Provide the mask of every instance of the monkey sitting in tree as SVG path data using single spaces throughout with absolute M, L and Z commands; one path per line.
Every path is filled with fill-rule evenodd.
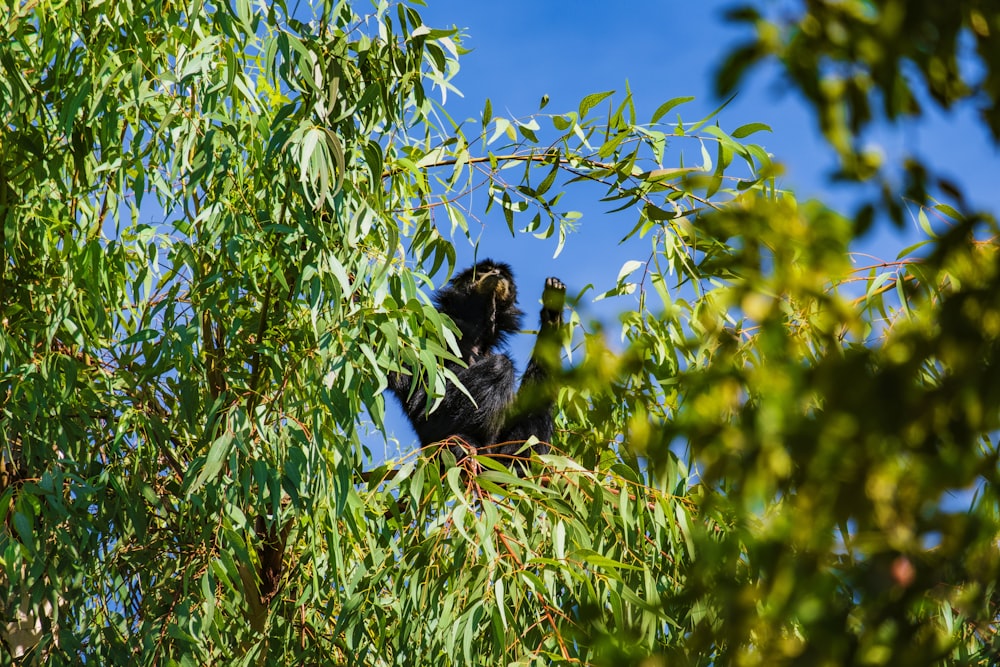
M 413 387 L 412 375 L 392 374 L 389 387 L 400 400 L 423 446 L 445 441 L 458 461 L 470 454 L 487 455 L 523 472 L 524 465 L 517 454 L 532 435 L 539 441 L 533 450 L 543 454 L 548 451 L 554 428 L 552 410 L 556 391 L 550 380 L 559 367 L 562 314 L 565 298 L 565 285 L 556 278 L 548 278 L 545 283 L 538 335 L 531 359 L 515 393 L 516 375 L 511 356 L 498 350 L 510 335 L 518 331 L 523 313 L 516 306 L 517 293 L 511 270 L 507 264 L 484 260 L 454 277 L 434 298 L 436 308 L 454 321 L 461 333 L 459 348 L 465 367 L 453 362 L 447 363 L 475 402 L 457 387 L 449 386 L 442 401 L 432 413 L 426 414 L 427 394 L 423 387 Z

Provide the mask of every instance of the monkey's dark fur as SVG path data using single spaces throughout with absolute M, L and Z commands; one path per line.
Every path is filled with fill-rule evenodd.
M 465 368 L 451 361 L 447 364 L 473 398 L 475 404 L 456 386 L 448 386 L 443 399 L 434 411 L 427 415 L 427 395 L 423 387 L 412 387 L 412 375 L 392 374 L 389 386 L 401 402 L 423 446 L 446 441 L 457 461 L 469 454 L 487 455 L 521 471 L 525 466 L 515 458 L 531 435 L 539 441 L 533 451 L 547 453 L 553 433 L 552 409 L 555 391 L 550 380 L 559 366 L 560 331 L 566 286 L 556 278 L 548 278 L 545 283 L 538 335 L 532 357 L 515 394 L 516 375 L 512 358 L 500 350 L 508 337 L 519 330 L 523 313 L 516 306 L 517 293 L 511 269 L 507 264 L 485 260 L 458 274 L 434 296 L 437 309 L 451 318 L 460 330 L 459 348 Z

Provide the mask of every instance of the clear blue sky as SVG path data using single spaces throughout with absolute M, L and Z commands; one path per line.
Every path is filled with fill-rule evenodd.
M 621 100 L 628 80 L 640 119 L 648 119 L 663 100 L 692 95 L 697 100 L 680 108 L 686 120 L 697 120 L 721 103 L 711 94 L 714 71 L 730 48 L 751 36 L 744 28 L 726 24 L 721 15 L 732 2 L 655 0 L 614 3 L 593 1 L 515 0 L 495 4 L 468 0 L 428 0 L 429 6 L 417 9 L 427 25 L 436 28 L 459 27 L 467 35 L 463 45 L 473 51 L 464 57 L 455 83 L 465 97 L 448 96 L 447 108 L 454 119 L 479 118 L 485 98 L 491 99 L 495 115 L 526 116 L 536 111 L 543 94 L 551 98 L 545 113 L 575 110 L 581 98 L 591 93 L 614 89 Z M 572 207 L 585 212 L 577 233 L 570 237 L 562 254 L 553 260 L 554 240 L 539 241 L 527 234 L 512 238 L 501 215 L 484 217 L 479 255 L 507 261 L 515 268 L 527 327 L 534 327 L 542 283 L 548 274 L 563 278 L 572 294 L 591 282 L 603 290 L 611 287 L 623 262 L 648 256 L 648 242 L 620 246 L 616 243 L 635 223 L 634 212 L 605 214 L 611 207 L 586 197 L 574 197 Z M 752 137 L 787 167 L 780 185 L 795 192 L 800 200 L 815 197 L 847 213 L 857 196 L 853 190 L 829 183 L 828 175 L 835 164 L 806 105 L 783 85 L 775 68 L 759 70 L 744 82 L 737 97 L 718 117 L 723 128 L 730 130 L 751 121 L 771 125 L 773 132 Z M 973 110 L 947 114 L 933 110 L 927 119 L 898 128 L 878 127 L 869 138 L 890 158 L 911 153 L 933 161 L 943 173 L 964 187 L 972 203 L 1000 211 L 1000 194 L 996 184 L 1000 169 L 1000 154 L 976 121 Z M 910 241 L 884 223 L 862 244 L 864 250 L 890 260 Z M 390 400 L 390 430 L 406 453 L 416 441 Z M 532 340 L 523 335 L 510 346 L 519 369 L 524 369 Z M 595 292 L 588 293 L 579 308 L 585 317 L 614 317 L 604 306 L 589 303 Z M 456 239 L 460 268 L 472 261 L 472 249 L 464 239 Z M 473 206 L 481 217 L 484 201 Z M 694 153 L 688 162 L 701 162 Z

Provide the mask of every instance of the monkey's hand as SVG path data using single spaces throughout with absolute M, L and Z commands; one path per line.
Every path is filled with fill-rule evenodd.
M 562 312 L 564 307 L 566 287 L 562 281 L 554 277 L 549 277 L 546 280 L 542 298 L 543 307 L 541 313 L 541 321 L 543 325 L 550 325 L 561 326 L 562 322 Z

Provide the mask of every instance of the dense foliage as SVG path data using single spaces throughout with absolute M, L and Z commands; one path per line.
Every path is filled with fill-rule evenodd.
M 813 0 L 778 23 L 748 8 L 733 14 L 756 25 L 758 36 L 720 69 L 720 88 L 731 89 L 755 61 L 776 58 L 809 99 L 849 178 L 881 182 L 881 197 L 848 217 L 775 187 L 780 167 L 752 140 L 762 124 L 680 120 L 687 98 L 672 99 L 641 121 L 630 98 L 595 92 L 573 111 L 495 117 L 488 101 L 477 119 L 456 123 L 443 106 L 462 50 L 458 33 L 429 28 L 410 4 L 327 2 L 307 16 L 296 3 L 92 2 L 6 0 L 0 15 L 0 606 L 4 659 L 44 664 L 627 664 L 653 657 L 667 664 L 995 664 L 1000 657 L 998 441 L 1000 410 L 1000 266 L 994 217 L 968 208 L 954 184 L 939 182 L 931 166 L 909 163 L 903 181 L 858 146 L 877 99 L 890 117 L 919 113 L 909 71 L 923 77 L 933 105 L 996 99 L 998 13 L 967 3 Z M 463 196 L 483 190 L 498 221 L 570 244 L 588 228 L 563 201 L 566 190 L 592 195 L 595 184 L 611 206 L 633 216 L 624 240 L 637 255 L 599 295 L 621 306 L 621 332 L 607 332 L 570 314 L 573 344 L 561 390 L 553 449 L 522 479 L 491 461 L 443 468 L 419 452 L 401 461 L 373 462 L 361 435 L 366 424 L 382 430 L 388 373 L 409 369 L 435 395 L 453 376 L 441 363 L 455 352 L 455 326 L 431 307 L 431 278 L 456 268 L 451 234 L 468 234 Z M 850 250 L 882 211 L 921 220 L 927 238 L 899 258 L 859 263 Z M 964 79 L 955 54 L 970 35 L 981 80 Z M 702 160 L 684 165 L 673 148 L 682 144 Z

